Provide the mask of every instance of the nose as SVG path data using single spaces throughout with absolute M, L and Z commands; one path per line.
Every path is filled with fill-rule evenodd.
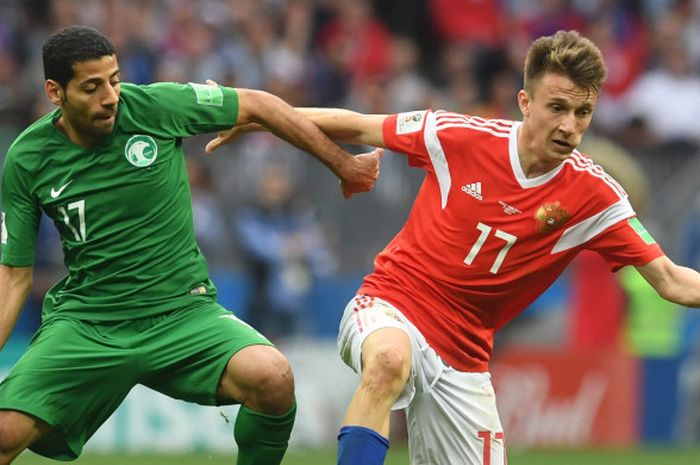
M 563 133 L 567 134 L 571 134 L 575 132 L 576 128 L 576 116 L 572 111 L 564 115 L 560 123 L 559 128 Z
M 101 102 L 103 106 L 108 107 L 116 105 L 118 101 L 119 95 L 118 90 L 112 85 L 105 86 L 105 91 L 103 95 L 102 102 Z

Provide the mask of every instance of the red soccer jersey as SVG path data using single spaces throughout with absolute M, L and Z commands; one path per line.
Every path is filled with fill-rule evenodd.
M 418 193 L 406 224 L 375 260 L 375 271 L 365 278 L 359 292 L 385 299 L 401 310 L 446 362 L 460 371 L 487 371 L 495 331 L 522 311 L 549 287 L 580 250 L 589 249 L 599 252 L 615 270 L 625 265 L 644 265 L 664 253 L 638 221 L 624 191 L 619 184 L 588 158 L 576 151 L 556 169 L 539 177 L 527 179 L 521 167 L 517 147 L 518 122 L 486 119 L 440 111 L 421 111 L 388 116 L 383 127 L 385 144 L 389 149 L 407 154 L 409 164 L 426 170 L 427 175 Z

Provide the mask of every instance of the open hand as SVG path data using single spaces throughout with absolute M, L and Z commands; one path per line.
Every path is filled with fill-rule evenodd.
M 261 126 L 255 123 L 249 123 L 242 125 L 236 125 L 229 129 L 217 133 L 217 137 L 208 142 L 205 148 L 205 153 L 211 153 L 213 152 L 223 145 L 229 144 L 245 133 L 254 131 L 265 130 Z M 205 83 L 210 86 L 219 86 L 216 82 L 208 78 Z

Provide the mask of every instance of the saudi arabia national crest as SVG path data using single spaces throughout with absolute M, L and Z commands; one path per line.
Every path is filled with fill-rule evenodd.
M 129 138 L 125 146 L 125 158 L 133 165 L 140 168 L 146 167 L 150 165 L 157 159 L 158 149 L 156 142 L 151 136 L 145 135 L 135 135 Z

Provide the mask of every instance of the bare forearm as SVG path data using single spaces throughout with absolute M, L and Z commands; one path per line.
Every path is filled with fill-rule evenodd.
M 670 281 L 666 287 L 664 294 L 659 293 L 665 298 L 680 305 L 691 307 L 700 307 L 700 273 L 693 269 L 681 266 L 677 266 L 674 270 L 674 279 Z
M 270 94 L 258 91 L 244 91 L 240 90 L 238 95 L 242 103 L 238 124 L 257 123 L 264 127 L 272 133 L 314 156 L 341 178 L 345 169 L 352 161 L 352 155 L 343 150 L 330 140 L 312 121 L 303 117 L 296 111 L 282 100 Z
M 366 115 L 345 109 L 329 108 L 312 108 L 295 108 L 301 113 L 308 118 L 315 124 L 331 139 L 347 143 L 385 147 L 381 130 L 386 115 Z
M 387 115 L 365 115 L 344 109 L 328 108 L 297 107 L 293 109 L 303 115 L 316 125 L 327 137 L 335 141 L 347 143 L 380 147 L 385 147 L 382 131 L 382 124 Z M 267 131 L 268 128 L 258 123 L 238 124 L 236 127 L 240 133 L 247 133 L 259 131 Z
M 0 349 L 4 346 L 14 327 L 28 294 L 32 284 L 32 271 L 31 267 L 15 268 L 0 265 Z
M 700 273 L 693 269 L 675 264 L 665 255 L 654 260 L 648 264 L 637 268 L 645 279 L 654 287 L 661 297 L 677 304 L 689 307 L 700 307 Z

